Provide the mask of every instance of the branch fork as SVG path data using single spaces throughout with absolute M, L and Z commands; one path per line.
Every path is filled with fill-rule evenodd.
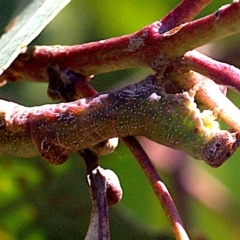
M 238 109 L 230 102 L 212 80 L 218 84 L 228 86 L 240 92 L 240 86 L 239 82 L 240 70 L 234 67 L 211 59 L 199 53 L 193 49 L 239 31 L 240 17 L 240 2 L 236 1 L 219 9 L 214 13 L 203 18 L 191 21 L 210 1 L 206 0 L 193 1 L 189 0 L 183 0 L 178 6 L 160 21 L 156 21 L 135 33 L 102 41 L 73 46 L 45 46 L 27 47 L 0 77 L 0 83 L 4 83 L 6 79 L 14 82 L 26 79 L 30 81 L 49 82 L 48 94 L 52 97 L 67 101 L 72 101 L 80 97 L 90 97 L 98 93 L 89 85 L 90 76 L 101 73 L 135 67 L 147 67 L 159 72 L 165 77 L 170 76 L 176 87 L 190 92 L 193 86 L 199 85 L 200 87 L 196 93 L 196 100 L 211 109 L 233 129 L 238 135 L 240 114 Z M 52 116 L 54 109 L 49 106 L 41 117 L 37 108 L 30 109 L 0 100 L 0 130 L 2 143 L 2 153 L 7 153 L 14 150 L 17 155 L 21 156 L 21 147 L 25 147 L 29 155 L 36 155 L 36 149 L 32 146 L 30 128 L 43 129 L 45 117 Z M 136 158 L 146 175 L 171 223 L 176 239 L 189 239 L 183 225 L 180 217 L 169 194 L 144 151 L 133 137 L 123 137 L 124 141 Z M 87 169 L 89 176 L 93 202 L 92 223 L 86 239 L 109 239 L 106 180 L 100 167 L 96 164 L 91 170 Z M 71 102 L 59 105 L 59 117 L 71 118 L 73 116 L 62 114 L 62 109 L 71 108 Z M 36 127 L 33 121 L 27 125 L 29 117 L 33 116 L 33 112 L 37 113 L 42 119 Z M 83 150 L 79 153 L 85 159 L 97 153 L 93 149 Z M 64 78 L 70 81 L 66 84 L 58 80 Z M 50 123 L 54 125 L 60 119 L 56 118 Z M 69 94 L 66 86 L 70 87 L 74 91 Z M 216 91 L 213 95 L 211 86 L 215 86 Z M 5 143 L 9 136 L 11 136 L 11 142 Z M 89 100 L 80 100 L 86 105 Z M 10 116 L 11 122 L 6 120 L 6 116 Z M 99 218 L 104 219 L 102 227 Z M 40 147 L 44 147 L 45 142 L 41 142 Z M 14 114 L 19 117 L 20 113 L 21 118 L 14 118 Z M 60 143 L 58 151 L 62 151 Z M 100 228 L 104 231 L 96 233 Z M 93 231 L 98 235 L 92 236 Z M 239 135 L 237 137 L 237 143 L 239 143 Z M 17 134 L 13 135 L 12 130 Z M 102 148 L 97 145 L 97 149 Z M 51 132 L 52 136 L 56 133 Z M 213 148 L 218 146 L 214 144 Z

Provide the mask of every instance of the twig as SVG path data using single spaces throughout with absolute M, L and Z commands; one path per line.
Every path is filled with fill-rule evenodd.
M 0 78 L 0 82 L 6 79 L 14 81 L 25 79 L 33 81 L 47 81 L 47 69 L 50 64 L 56 64 L 62 69 L 70 69 L 85 76 L 122 69 L 137 67 L 149 67 L 158 70 L 165 66 L 169 61 L 181 56 L 187 51 L 240 31 L 240 2 L 235 2 L 219 9 L 216 13 L 188 23 L 183 24 L 163 34 L 158 33 L 161 26 L 161 22 L 156 22 L 147 26 L 135 33 L 124 36 L 101 41 L 72 46 L 55 46 L 49 47 L 45 46 L 33 47 L 28 47 L 16 60 L 9 69 L 4 72 Z
M 197 14 L 209 4 L 212 0 L 201 0 L 197 1 L 187 0 L 182 0 L 181 2 L 161 20 L 161 26 L 159 32 L 162 33 L 169 31 L 169 30 L 182 24 L 192 20 Z
M 109 221 L 108 216 L 108 208 L 106 194 L 105 183 L 105 179 L 99 171 L 97 168 L 96 170 L 91 173 L 89 177 L 90 186 L 93 205 L 92 210 L 89 228 L 87 234 L 85 238 L 85 240 L 90 240 L 94 239 L 105 240 L 110 239 Z
M 121 200 L 122 196 L 122 191 L 117 175 L 112 171 L 108 169 L 104 169 L 100 167 L 97 163 L 98 157 L 90 150 L 79 151 L 79 153 L 85 161 L 87 168 L 88 175 L 87 177 L 91 195 L 92 201 L 92 209 L 89 227 L 86 235 L 85 240 L 90 240 L 95 239 L 102 240 L 106 240 L 110 239 L 110 229 L 109 222 L 108 207 L 113 205 L 117 203 Z
M 126 144 L 134 156 L 141 167 L 147 178 L 156 195 L 164 210 L 166 215 L 168 218 L 171 224 L 176 239 L 181 240 L 185 240 L 189 239 L 185 229 L 184 228 L 181 218 L 169 193 L 165 185 L 159 176 L 156 170 L 145 152 L 141 146 L 138 142 L 134 137 L 126 137 L 124 138 L 123 139 L 124 143 Z
M 184 56 L 180 62 L 181 66 L 186 68 L 187 71 L 191 69 L 211 79 L 218 84 L 224 85 L 234 89 L 240 92 L 240 70 L 237 68 L 228 64 L 219 62 L 208 57 L 194 50 L 184 54 Z

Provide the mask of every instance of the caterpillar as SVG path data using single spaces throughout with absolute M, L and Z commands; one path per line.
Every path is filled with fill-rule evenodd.
M 238 132 L 230 132 L 220 129 L 217 121 L 215 121 L 210 110 L 206 110 L 202 112 L 198 109 L 193 97 L 187 91 L 179 93 L 167 93 L 160 79 L 152 74 L 142 81 L 119 90 L 106 92 L 90 98 L 83 98 L 73 102 L 47 105 L 36 107 L 26 107 L 0 100 L 0 154 L 13 155 L 21 157 L 26 157 L 35 156 L 39 154 L 46 160 L 54 164 L 61 164 L 66 160 L 69 154 L 92 146 L 104 140 L 115 137 L 136 136 L 144 136 L 156 142 L 175 149 L 179 149 L 186 152 L 196 159 L 201 159 L 213 167 L 218 167 L 235 152 L 239 145 L 239 136 Z

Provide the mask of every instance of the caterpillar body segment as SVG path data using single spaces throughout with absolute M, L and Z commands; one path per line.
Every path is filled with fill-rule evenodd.
M 239 145 L 239 134 L 220 129 L 218 123 L 213 116 L 212 111 L 208 110 L 202 112 L 198 109 L 193 96 L 187 92 L 175 93 L 166 93 L 164 86 L 158 77 L 151 75 L 142 81 L 119 90 L 106 92 L 90 98 L 82 99 L 72 102 L 55 104 L 26 108 L 13 103 L 6 103 L 9 105 L 0 108 L 0 153 L 8 155 L 14 155 L 24 157 L 34 156 L 39 152 L 44 159 L 54 164 L 59 164 L 65 161 L 70 153 L 76 152 L 82 149 L 89 148 L 103 141 L 114 137 L 137 136 L 142 135 L 156 142 L 173 148 L 182 150 L 186 152 L 196 159 L 203 159 L 210 165 L 216 167 L 220 165 L 235 152 Z

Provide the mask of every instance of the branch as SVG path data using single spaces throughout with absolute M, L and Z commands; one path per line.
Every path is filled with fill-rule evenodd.
M 170 222 L 175 236 L 177 240 L 185 240 L 189 239 L 189 238 L 183 225 L 181 218 L 171 197 L 165 185 L 159 176 L 151 161 L 141 146 L 135 138 L 131 137 L 124 137 L 123 140 L 130 150 L 138 162 L 140 166 L 145 174 L 158 199 L 161 204 L 164 211 Z
M 102 175 L 101 168 L 99 167 L 94 170 L 89 174 L 88 178 L 92 199 L 92 205 L 93 203 L 91 216 L 90 223 L 87 234 L 85 238 L 85 240 L 97 239 L 110 239 L 109 219 L 108 214 L 108 208 L 106 192 L 106 180 L 104 176 Z
M 228 64 L 219 62 L 208 57 L 196 51 L 192 51 L 185 53 L 183 58 L 180 62 L 181 67 L 186 68 L 186 71 L 189 71 L 191 69 L 211 79 L 215 82 L 219 84 L 227 86 L 240 92 L 240 70 L 237 68 Z
M 86 165 L 87 171 L 87 177 L 91 196 L 92 200 L 92 211 L 88 231 L 85 240 L 99 239 L 100 240 L 104 239 L 105 240 L 110 239 L 110 232 L 108 211 L 108 207 L 113 205 L 117 203 L 121 200 L 122 196 L 122 190 L 117 176 L 112 170 L 106 169 L 101 168 L 98 164 L 98 157 L 95 153 L 90 150 L 83 150 L 78 152 L 84 160 Z
M 170 30 L 175 27 L 192 20 L 197 14 L 201 12 L 201 10 L 205 8 L 212 0 L 201 0 L 197 1 L 187 0 L 182 0 L 181 2 L 161 20 L 161 26 L 159 32 L 162 33 L 166 32 Z
M 49 65 L 54 64 L 58 65 L 62 69 L 70 69 L 85 76 L 123 69 L 138 67 L 148 67 L 159 70 L 171 60 L 181 56 L 187 51 L 235 33 L 240 31 L 239 25 L 240 23 L 240 2 L 235 2 L 221 8 L 215 13 L 200 19 L 187 23 L 181 25 L 163 34 L 159 33 L 161 27 L 161 22 L 156 22 L 147 26 L 135 33 L 102 41 L 73 46 L 55 46 L 49 47 L 45 46 L 33 47 L 29 47 L 23 51 L 9 69 L 6 70 L 0 78 L 0 81 L 7 79 L 11 81 L 26 79 L 33 81 L 47 81 L 47 73 Z

